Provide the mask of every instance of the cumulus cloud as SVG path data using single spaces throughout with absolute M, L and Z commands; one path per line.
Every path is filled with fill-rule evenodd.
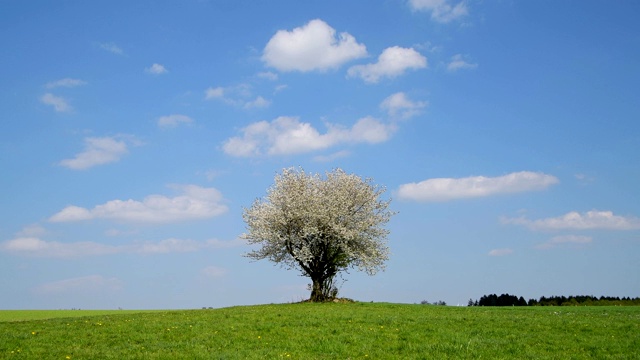
M 49 222 L 69 222 L 96 219 L 104 219 L 128 222 L 149 223 L 162 223 L 204 219 L 214 217 L 225 213 L 228 209 L 220 192 L 214 188 L 206 188 L 194 185 L 173 185 L 172 187 L 181 192 L 181 196 L 169 197 L 162 195 L 149 195 L 141 201 L 133 200 L 111 200 L 104 204 L 98 205 L 92 209 L 88 209 L 76 206 L 68 206 L 49 218 Z
M 71 112 L 73 109 L 63 97 L 56 96 L 50 93 L 45 93 L 40 99 L 41 102 L 47 105 L 53 106 L 54 110 L 57 112 Z
M 452 57 L 450 61 L 447 65 L 447 70 L 451 72 L 454 72 L 458 70 L 465 69 L 473 69 L 477 68 L 478 64 L 470 63 L 465 60 L 461 54 L 457 54 Z
M 348 72 L 348 76 L 353 77 L 359 77 L 368 83 L 377 83 L 380 79 L 385 77 L 392 78 L 402 75 L 409 69 L 419 69 L 427 67 L 427 58 L 412 48 L 404 48 L 396 46 L 385 49 L 378 58 L 378 62 L 364 65 L 356 65 L 349 68 Z
M 583 213 L 573 211 L 561 216 L 557 217 L 534 220 L 531 220 L 524 217 L 514 218 L 501 218 L 502 222 L 508 224 L 522 225 L 534 230 L 590 230 L 594 229 L 617 230 L 631 230 L 640 229 L 640 219 L 633 217 L 627 217 L 616 215 L 611 211 L 604 211 L 593 210 Z
M 559 182 L 557 178 L 547 174 L 525 171 L 513 173 L 498 177 L 489 177 L 481 176 L 461 178 L 438 178 L 430 179 L 417 183 L 410 183 L 401 185 L 398 191 L 398 195 L 401 199 L 425 202 L 440 202 L 458 199 L 483 197 L 500 194 L 542 190 Z
M 157 124 L 160 128 L 172 128 L 176 127 L 181 124 L 190 124 L 194 121 L 189 117 L 185 115 L 173 114 L 174 115 L 163 116 L 158 119 Z
M 84 139 L 85 147 L 84 151 L 77 154 L 74 158 L 62 160 L 59 164 L 65 167 L 76 170 L 84 170 L 96 166 L 119 161 L 119 159 L 128 153 L 128 146 L 127 141 L 137 144 L 139 143 L 132 137 L 89 137 Z
M 34 237 L 20 237 L 0 243 L 0 250 L 11 253 L 28 256 L 52 258 L 72 258 L 92 256 L 101 256 L 115 254 L 155 254 L 176 253 L 193 252 L 205 249 L 220 249 L 241 246 L 245 244 L 241 239 L 226 241 L 214 239 L 199 241 L 188 239 L 177 239 L 173 238 L 157 241 L 139 241 L 132 244 L 118 245 L 111 245 L 88 241 L 67 243 L 54 241 L 47 241 Z
M 167 73 L 169 71 L 162 65 L 157 63 L 153 63 L 149 68 L 145 68 L 145 70 L 146 72 L 154 75 L 158 75 Z
M 427 102 L 417 101 L 412 101 L 402 92 L 398 92 L 388 97 L 380 104 L 380 108 L 386 111 L 390 117 L 395 118 L 408 119 L 418 114 L 427 106 Z
M 542 249 L 549 249 L 557 246 L 563 244 L 572 244 L 576 245 L 586 244 L 592 242 L 592 238 L 590 236 L 578 235 L 564 235 L 560 236 L 556 236 L 552 238 L 548 241 L 539 245 L 535 248 Z
M 74 87 L 85 85 L 86 83 L 85 81 L 78 79 L 68 78 L 64 78 L 59 80 L 47 83 L 45 86 L 46 88 L 51 89 L 61 87 L 65 87 L 69 88 Z
M 409 0 L 409 6 L 415 11 L 423 11 L 431 13 L 431 18 L 436 21 L 442 23 L 447 23 L 460 18 L 468 14 L 468 9 L 464 1 L 462 1 L 454 5 L 448 0 Z
M 374 118 L 366 117 L 359 120 L 350 128 L 346 128 L 337 125 L 327 124 L 328 129 L 326 133 L 322 134 L 309 123 L 300 122 L 297 117 L 279 117 L 271 122 L 263 121 L 254 123 L 242 129 L 242 136 L 234 137 L 227 140 L 223 145 L 224 152 L 232 156 L 245 157 L 264 155 L 281 155 L 302 153 L 325 149 L 340 144 L 368 143 L 372 144 L 386 141 L 396 128 L 392 125 L 384 124 Z
M 504 256 L 509 255 L 513 253 L 513 250 L 508 248 L 503 248 L 499 249 L 495 249 L 491 250 L 488 254 L 490 256 Z
M 262 59 L 266 65 L 281 71 L 297 71 L 306 72 L 316 70 L 324 71 L 336 68 L 349 61 L 366 56 L 367 52 L 365 45 L 359 44 L 353 36 L 345 32 L 336 35 L 336 30 L 320 19 L 315 19 L 303 26 L 296 28 L 291 31 L 279 30 L 268 42 L 263 51 Z

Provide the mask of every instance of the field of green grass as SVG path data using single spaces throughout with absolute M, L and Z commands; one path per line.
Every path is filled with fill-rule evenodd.
M 301 303 L 236 307 L 210 310 L 135 312 L 114 311 L 99 313 L 75 311 L 58 314 L 52 312 L 43 319 L 36 320 L 26 311 L 22 319 L 0 311 L 0 359 L 17 359 L 640 359 L 640 307 L 454 307 L 377 303 Z

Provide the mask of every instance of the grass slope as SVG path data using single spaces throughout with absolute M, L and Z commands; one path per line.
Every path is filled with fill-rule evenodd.
M 303 303 L 238 307 L 221 309 L 134 313 L 0 323 L 0 358 L 59 359 L 347 359 L 480 359 L 640 359 L 640 307 L 513 307 L 509 308 L 453 307 L 375 303 L 333 304 L 319 304 Z
M 0 322 L 15 321 L 40 320 L 58 318 L 65 318 L 84 317 L 106 315 L 128 314 L 146 312 L 157 312 L 160 310 L 0 310 Z

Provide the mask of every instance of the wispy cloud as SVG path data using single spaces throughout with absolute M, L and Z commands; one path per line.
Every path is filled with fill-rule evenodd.
M 269 107 L 272 102 L 261 96 L 257 96 L 252 99 L 253 95 L 251 84 L 239 84 L 239 85 L 227 87 L 210 87 L 205 90 L 205 100 L 218 100 L 230 105 L 240 107 L 245 109 L 262 108 Z
M 157 124 L 161 128 L 174 128 L 181 124 L 185 124 L 187 125 L 193 123 L 193 120 L 189 117 L 185 115 L 177 114 L 171 114 L 173 115 L 163 116 L 158 119 Z
M 172 185 L 171 187 L 179 191 L 180 195 L 173 197 L 169 197 L 162 195 L 149 195 L 141 201 L 131 200 L 112 200 L 102 205 L 98 205 L 91 209 L 71 205 L 50 217 L 49 222 L 69 222 L 96 219 L 104 219 L 128 222 L 147 223 L 163 223 L 204 219 L 221 215 L 228 210 L 221 193 L 214 188 L 206 188 L 194 185 Z
M 457 54 L 452 57 L 450 61 L 447 65 L 447 70 L 451 72 L 453 72 L 464 69 L 474 69 L 478 67 L 478 64 L 472 63 L 469 62 L 465 60 L 461 54 Z
M 278 80 L 278 74 L 268 71 L 264 72 L 262 72 L 258 73 L 258 77 L 264 79 L 272 81 L 274 81 Z
M 535 247 L 538 249 L 550 249 L 558 246 L 564 244 L 582 245 L 592 242 L 592 237 L 588 236 L 580 235 L 564 235 L 558 236 L 553 237 L 548 241 L 544 243 L 540 244 Z
M 67 257 L 88 256 L 112 254 L 117 253 L 121 251 L 119 247 L 92 242 L 81 242 L 67 243 L 52 241 L 45 241 L 35 237 L 19 237 L 0 244 L 0 249 L 7 252 L 26 255 L 46 257 Z
M 380 108 L 386 111 L 390 117 L 395 118 L 408 119 L 421 113 L 421 112 L 428 104 L 427 102 L 417 101 L 412 101 L 402 92 L 398 92 L 388 97 L 380 104 Z
M 159 254 L 192 252 L 209 249 L 223 249 L 246 245 L 244 241 L 240 239 L 225 241 L 214 239 L 199 241 L 188 239 L 181 239 L 171 238 L 158 241 L 138 241 L 131 244 L 117 245 L 112 245 L 89 241 L 81 242 L 68 242 L 47 241 L 34 237 L 29 238 L 20 237 L 0 243 L 0 251 L 18 255 L 51 258 L 72 258 L 92 256 L 101 256 L 117 254 Z
M 64 87 L 68 88 L 80 86 L 84 85 L 87 83 L 85 81 L 78 79 L 68 78 L 64 78 L 62 79 L 50 82 L 46 84 L 45 83 L 45 88 L 52 89 L 60 87 Z
M 412 10 L 429 12 L 431 14 L 431 18 L 436 21 L 442 23 L 447 23 L 460 18 L 468 14 L 468 9 L 464 1 L 462 1 L 456 4 L 452 4 L 449 0 L 409 0 L 409 5 Z
M 353 77 L 359 77 L 368 83 L 376 83 L 382 78 L 394 78 L 403 74 L 408 70 L 415 70 L 427 67 L 427 58 L 412 48 L 405 48 L 394 46 L 384 50 L 382 54 L 378 57 L 378 62 L 364 65 L 356 65 L 349 68 L 348 72 L 348 76 Z
M 110 43 L 103 43 L 99 44 L 100 48 L 111 53 L 119 55 L 123 55 L 124 53 L 122 49 L 119 46 L 112 42 L 108 42 Z
M 401 199 L 425 202 L 439 202 L 459 199 L 483 197 L 501 194 L 543 190 L 552 185 L 556 184 L 560 181 L 555 177 L 551 175 L 541 173 L 526 171 L 507 174 L 507 175 L 496 177 L 490 177 L 480 176 L 461 178 L 435 178 L 426 180 L 416 183 L 410 183 L 401 185 L 398 190 L 398 195 Z
M 513 253 L 513 250 L 508 248 L 502 248 L 498 249 L 494 249 L 492 250 L 487 254 L 490 256 L 505 256 L 509 255 Z
M 557 217 L 534 220 L 531 220 L 524 217 L 512 218 L 502 217 L 501 221 L 506 224 L 512 224 L 525 226 L 533 230 L 590 230 L 594 229 L 617 230 L 631 230 L 640 229 L 640 219 L 635 217 L 628 217 L 616 215 L 611 211 L 604 211 L 592 210 L 584 213 L 573 211 L 561 216 Z
M 326 149 L 339 144 L 378 143 L 386 141 L 395 130 L 395 126 L 385 124 L 371 117 L 366 117 L 359 120 L 349 129 L 338 125 L 327 124 L 327 132 L 322 134 L 309 123 L 300 122 L 297 117 L 279 117 L 271 122 L 263 121 L 254 123 L 242 129 L 242 136 L 231 138 L 224 142 L 223 147 L 224 152 L 232 156 L 247 157 L 266 155 L 282 155 L 302 153 Z
M 262 59 L 266 65 L 281 71 L 296 71 L 305 72 L 317 70 L 324 71 L 337 68 L 349 61 L 366 56 L 367 52 L 365 45 L 359 44 L 353 36 L 345 32 L 336 35 L 336 30 L 320 19 L 315 19 L 301 27 L 296 28 L 291 31 L 279 30 L 268 42 L 263 51 Z
M 224 97 L 225 91 L 223 87 L 209 87 L 209 88 L 205 90 L 205 100 L 208 100 L 222 98 Z
M 156 63 L 155 63 L 150 66 L 151 67 L 145 68 L 145 72 L 150 73 L 148 74 L 158 75 L 167 73 L 168 71 L 163 65 Z
M 45 93 L 40 99 L 41 102 L 47 105 L 53 106 L 54 110 L 57 112 L 71 112 L 73 109 L 63 97 L 56 96 L 50 93 Z
M 88 137 L 84 139 L 85 149 L 81 152 L 77 154 L 74 158 L 62 160 L 59 164 L 65 167 L 76 170 L 84 170 L 96 166 L 119 161 L 122 157 L 128 153 L 128 144 L 140 144 L 137 140 L 130 136 L 119 136 L 115 137 Z
M 267 100 L 261 96 L 259 96 L 255 98 L 255 99 L 244 104 L 244 107 L 248 109 L 255 108 L 263 108 L 267 107 L 272 103 L 268 100 Z

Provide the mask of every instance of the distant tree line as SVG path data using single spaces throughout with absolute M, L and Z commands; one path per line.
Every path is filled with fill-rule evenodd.
M 548 297 L 542 296 L 539 300 L 529 299 L 527 302 L 522 296 L 518 297 L 507 293 L 499 296 L 495 294 L 485 295 L 478 300 L 469 299 L 468 306 L 640 306 L 640 297 L 633 298 L 625 297 L 614 297 L 602 296 L 599 298 L 591 295 L 569 296 L 554 296 Z
M 445 301 L 440 300 L 438 301 L 430 302 L 427 300 L 422 300 L 420 303 L 420 304 L 425 305 L 432 305 L 445 306 L 447 305 Z

